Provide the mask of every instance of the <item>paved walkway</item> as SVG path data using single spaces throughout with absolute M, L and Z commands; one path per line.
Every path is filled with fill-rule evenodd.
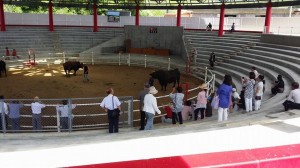
M 9 134 L 0 134 L 0 161 L 1 167 L 60 167 L 84 165 L 90 165 L 108 163 L 113 167 L 119 167 L 130 161 L 129 167 L 134 167 L 135 162 L 131 164 L 132 160 L 148 160 L 149 165 L 153 159 L 169 157 L 186 156 L 205 158 L 213 154 L 223 152 L 231 152 L 243 150 L 249 150 L 265 148 L 272 151 L 274 146 L 286 149 L 282 146 L 300 145 L 300 110 L 291 110 L 293 111 L 268 114 L 270 119 L 257 120 L 263 116 L 256 115 L 243 122 L 243 118 L 250 116 L 249 114 L 233 116 L 226 122 L 218 123 L 214 120 L 205 122 L 201 121 L 195 121 L 186 123 L 182 125 L 175 125 L 161 124 L 155 125 L 155 129 L 151 131 L 139 131 L 133 128 L 120 129 L 120 134 L 108 134 L 106 130 L 82 131 L 67 133 L 31 133 Z M 219 167 L 228 163 L 241 164 L 232 158 L 223 162 L 218 163 Z M 187 167 L 203 166 L 202 162 L 196 162 L 191 160 Z M 290 155 L 290 157 L 300 157 L 300 149 L 298 154 Z M 121 162 L 115 166 L 114 162 Z M 209 167 L 216 166 L 211 163 Z M 168 167 L 175 167 L 170 164 Z M 284 155 L 280 154 L 277 157 Z

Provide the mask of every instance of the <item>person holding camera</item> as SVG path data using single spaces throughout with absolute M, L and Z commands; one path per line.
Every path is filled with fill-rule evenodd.
M 106 91 L 107 95 L 103 100 L 100 105 L 101 107 L 105 109 L 105 113 L 106 111 L 108 115 L 109 125 L 109 133 L 118 133 L 119 118 L 119 114 L 117 114 L 115 116 L 115 111 L 118 111 L 118 113 L 121 111 L 121 103 L 118 98 L 119 97 L 114 96 L 114 92 L 113 88 L 108 88 Z
M 245 97 L 245 102 L 246 112 L 251 112 L 252 110 L 252 100 L 254 93 L 255 79 L 254 81 L 255 77 L 255 73 L 254 72 L 250 72 L 249 75 L 249 79 L 247 79 L 243 77 L 242 78 L 242 83 L 244 88 L 245 86 L 244 99 Z
M 257 79 L 257 84 L 255 86 L 255 111 L 258 110 L 260 110 L 261 102 L 263 94 L 263 89 L 264 85 L 263 83 L 264 77 L 263 75 L 259 75 Z

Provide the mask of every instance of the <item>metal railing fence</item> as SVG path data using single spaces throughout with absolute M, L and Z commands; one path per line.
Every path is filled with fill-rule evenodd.
M 41 99 L 40 101 L 47 106 L 42 111 L 42 130 L 36 130 L 39 131 L 57 131 L 55 132 L 91 129 L 98 129 L 107 128 L 108 125 L 106 113 L 101 109 L 99 105 L 103 98 L 99 97 L 100 98 L 67 98 L 70 111 L 67 119 L 68 126 L 66 130 L 62 128 L 62 120 L 56 109 L 57 106 L 62 104 L 62 99 Z M 37 55 L 35 61 L 39 64 L 45 64 L 49 66 L 51 64 L 61 64 L 66 61 L 71 60 L 83 62 L 87 64 L 106 64 L 119 65 L 136 66 L 166 69 L 178 68 L 182 72 L 184 72 L 186 68 L 185 62 L 181 60 L 177 60 L 170 57 L 161 57 L 144 55 L 122 54 L 106 54 L 96 55 L 92 53 L 85 53 L 79 57 L 68 57 L 68 53 L 60 54 L 62 53 L 51 53 L 52 57 L 40 57 Z M 139 100 L 133 100 L 133 97 L 129 96 L 127 97 L 119 97 L 120 101 L 122 101 L 122 110 L 120 118 L 120 127 L 131 126 L 136 126 L 136 122 L 140 120 L 139 111 Z M 21 108 L 20 125 L 20 130 L 16 131 L 33 131 L 32 120 L 32 112 L 30 106 L 34 99 L 17 99 L 25 106 Z M 205 67 L 197 67 L 198 71 L 196 72 L 201 74 L 200 76 L 194 72 L 190 75 L 197 78 L 201 78 L 204 82 L 208 84 L 210 95 L 214 90 L 215 79 L 213 73 Z M 188 100 L 192 100 L 196 98 L 198 93 L 198 87 L 194 88 L 189 88 L 189 83 L 180 83 Z M 171 101 L 168 94 L 162 96 L 156 97 L 158 102 L 159 108 L 162 108 Z M 2 113 L 4 119 L 1 120 L 2 125 L 4 124 L 6 128 L 2 128 L 2 132 L 17 132 L 11 129 L 12 125 L 9 120 L 5 120 L 5 113 Z M 4 102 L 9 104 L 15 99 L 5 99 Z M 159 118 L 165 114 L 160 114 L 154 118 Z M 73 110 L 72 105 L 77 105 Z
M 32 111 L 32 103 L 36 101 L 33 99 L 5 99 L 0 101 L 1 107 L 4 110 L 3 101 L 8 107 L 8 111 L 1 110 L 1 129 L 3 133 L 10 132 L 32 132 L 30 131 L 39 132 L 45 132 L 49 131 L 54 132 L 59 132 L 66 131 L 70 132 L 74 130 L 95 129 L 103 129 L 108 127 L 108 120 L 107 113 L 99 106 L 104 97 L 100 97 L 98 98 L 79 98 L 57 99 L 40 99 L 38 102 L 46 106 L 41 110 L 41 117 L 39 121 L 35 122 L 34 119 L 35 117 Z M 124 97 L 119 97 L 121 104 L 121 110 L 119 118 L 119 127 L 125 127 L 132 126 L 133 120 L 132 112 L 133 102 L 133 97 L 129 96 Z M 66 115 L 58 110 L 58 107 L 67 108 L 68 113 Z M 64 107 L 63 105 L 64 99 L 67 103 Z M 16 105 L 19 110 L 20 111 L 16 110 Z

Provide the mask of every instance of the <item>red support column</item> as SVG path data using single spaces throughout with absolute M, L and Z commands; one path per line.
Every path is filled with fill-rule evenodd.
M 268 34 L 270 30 L 270 25 L 272 13 L 272 4 L 270 0 L 267 5 L 266 13 L 265 20 L 265 33 Z
M 52 1 L 49 1 L 48 7 L 49 13 L 49 31 L 54 31 L 53 18 L 53 6 Z
M 218 36 L 221 37 L 223 36 L 224 20 L 225 14 L 225 5 L 224 2 L 221 6 L 220 14 L 220 18 L 219 27 Z
M 4 10 L 4 5 L 3 0 L 0 0 L 0 17 L 1 31 L 6 31 L 5 19 Z
M 93 24 L 94 22 L 93 28 L 93 32 L 98 32 L 98 21 L 97 23 L 98 19 L 97 21 L 98 17 L 97 19 L 98 15 L 97 10 L 97 5 L 95 2 L 93 5 Z
M 180 27 L 181 25 L 181 11 L 182 7 L 179 3 L 177 10 L 177 27 Z
M 139 26 L 139 16 L 140 12 L 139 14 L 140 10 L 140 9 L 139 5 L 136 5 L 136 9 L 135 7 L 136 11 L 135 20 L 135 26 Z

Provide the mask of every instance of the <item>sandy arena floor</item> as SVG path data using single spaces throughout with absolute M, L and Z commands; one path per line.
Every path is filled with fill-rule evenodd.
M 62 65 L 40 65 L 31 68 L 25 67 L 20 67 L 8 68 L 8 77 L 4 77 L 0 78 L 0 94 L 5 96 L 5 99 L 31 99 L 35 96 L 38 96 L 43 99 L 58 98 L 77 98 L 100 97 L 106 96 L 105 91 L 109 86 L 114 88 L 116 96 L 134 96 L 135 100 L 139 92 L 143 88 L 143 84 L 148 81 L 149 75 L 154 69 L 139 67 L 118 66 L 104 65 L 89 65 L 89 82 L 83 82 L 83 70 L 81 69 L 77 72 L 77 76 L 72 76 L 68 78 L 65 76 Z M 190 88 L 200 85 L 201 81 L 192 77 L 186 76 L 182 71 L 181 79 L 181 83 L 188 81 Z M 160 85 L 156 79 L 155 85 L 159 91 L 158 95 L 168 94 L 172 89 L 172 84 L 169 85 L 166 92 L 160 91 Z

